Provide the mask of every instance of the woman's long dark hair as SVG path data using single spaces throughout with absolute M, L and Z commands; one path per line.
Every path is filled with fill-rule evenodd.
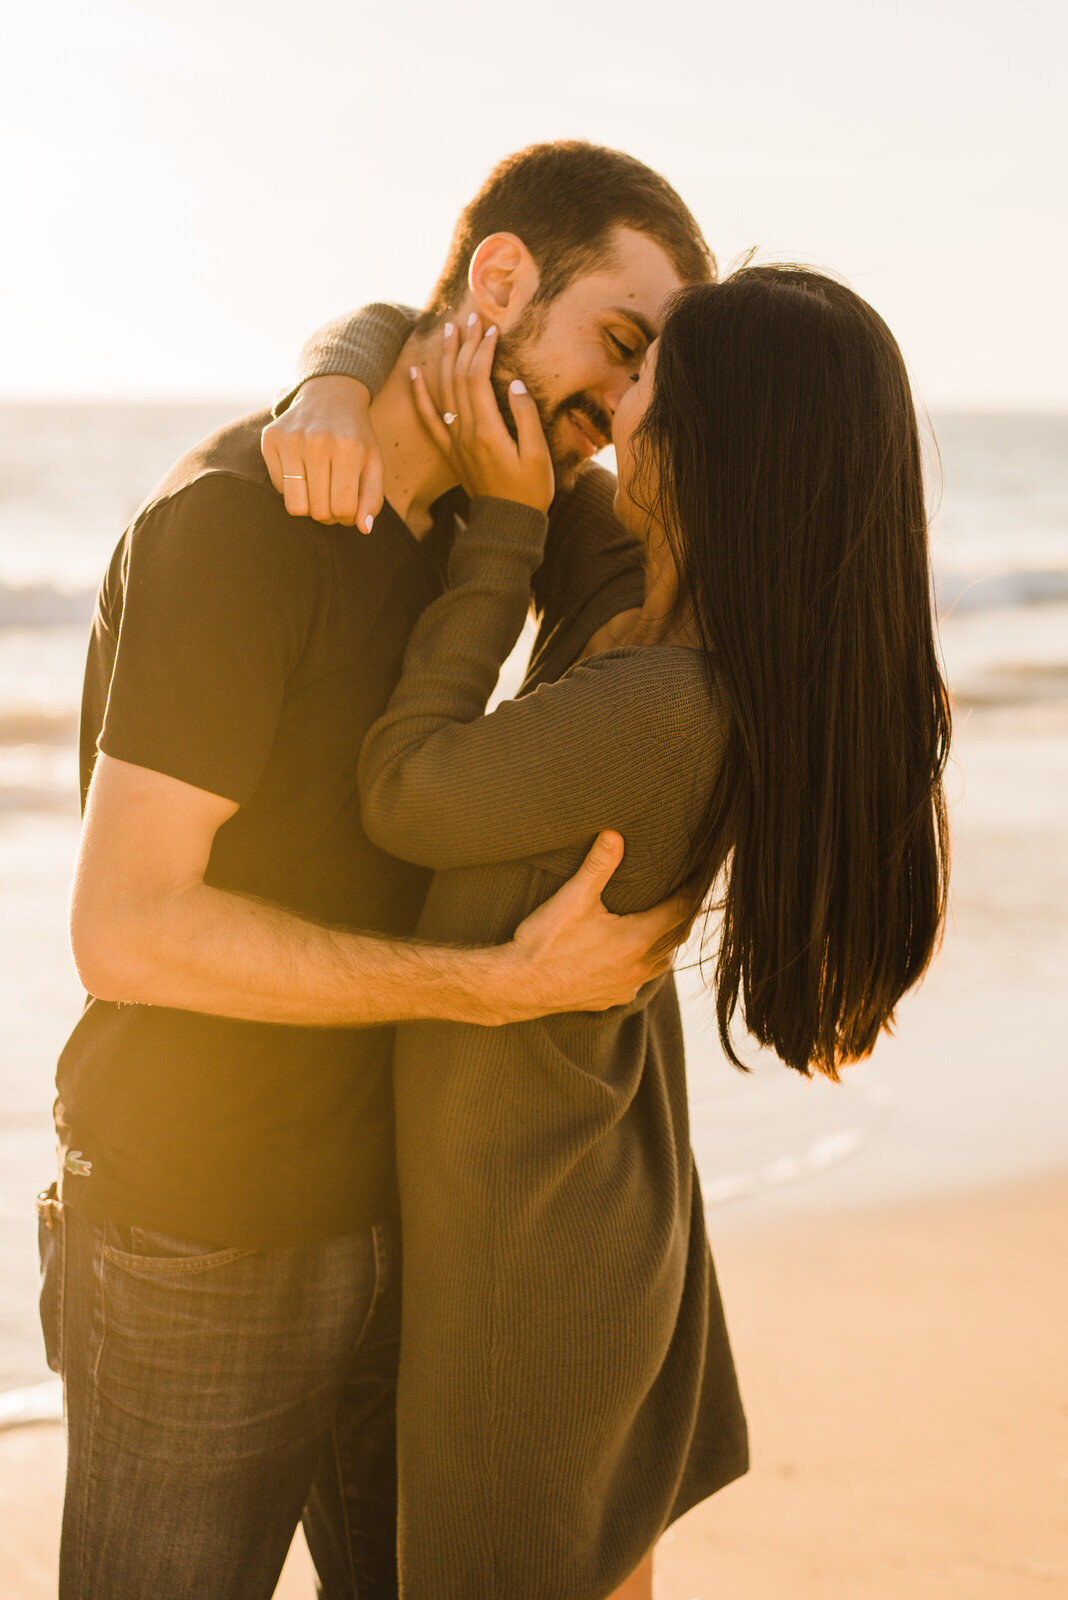
M 730 1028 L 740 1000 L 747 1031 L 798 1071 L 837 1077 L 839 1065 L 869 1054 L 901 997 L 924 972 L 940 939 L 948 887 L 948 827 L 941 779 L 950 740 L 950 710 L 935 643 L 920 446 L 915 409 L 901 352 L 882 319 L 854 292 L 820 273 L 797 267 L 749 266 L 718 283 L 684 290 L 674 299 L 659 344 L 653 394 L 635 440 L 638 466 L 635 489 L 668 535 L 715 684 L 733 713 L 723 768 L 693 846 L 692 882 L 703 898 L 722 877 L 722 929 L 715 978 L 720 1036 L 737 1066 Z

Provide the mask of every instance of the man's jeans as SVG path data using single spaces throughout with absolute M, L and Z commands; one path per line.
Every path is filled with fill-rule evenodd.
M 262 1252 L 216 1247 L 90 1219 L 55 1200 L 53 1193 L 39 1200 L 42 1271 L 41 1313 L 49 1364 L 64 1376 L 69 1456 L 61 1549 L 60 1600 L 270 1600 L 303 1507 L 308 1540 L 327 1600 L 393 1600 L 396 1587 L 395 1383 L 399 1329 L 399 1262 L 394 1229 L 384 1226 L 309 1245 Z

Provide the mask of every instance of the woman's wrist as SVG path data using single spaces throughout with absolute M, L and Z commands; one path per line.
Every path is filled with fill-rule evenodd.
M 470 501 L 470 525 L 480 520 L 507 535 L 512 536 L 519 542 L 543 541 L 548 527 L 548 515 L 546 511 L 523 500 L 495 494 L 477 494 Z
M 466 527 L 454 545 L 450 566 L 450 582 L 455 584 L 471 578 L 483 580 L 488 570 L 499 572 L 503 586 L 509 587 L 521 581 L 527 585 L 542 561 L 548 528 L 548 515 L 521 502 L 490 496 L 477 496 L 471 503 Z

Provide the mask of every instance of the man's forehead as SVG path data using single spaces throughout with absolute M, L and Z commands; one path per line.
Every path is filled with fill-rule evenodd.
M 628 229 L 618 229 L 613 239 L 610 254 L 602 265 L 578 281 L 576 287 L 581 288 L 587 304 L 603 311 L 629 317 L 648 339 L 654 338 L 662 325 L 664 300 L 682 286 L 683 282 L 674 264 L 662 246 L 647 236 Z

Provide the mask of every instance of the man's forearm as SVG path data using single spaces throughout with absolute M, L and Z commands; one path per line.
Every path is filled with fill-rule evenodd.
M 522 954 L 509 945 L 478 950 L 442 947 L 376 937 L 309 923 L 275 906 L 197 883 L 129 913 L 89 922 L 79 912 L 76 892 L 72 927 L 76 959 L 87 990 L 102 999 L 195 1011 L 253 1021 L 305 1026 L 354 1027 L 428 1018 L 492 1024 L 514 1020 L 521 1014 Z
M 425 1018 L 491 1025 L 521 1021 L 559 1011 L 598 1010 L 629 1002 L 640 985 L 665 969 L 658 952 L 649 953 L 677 919 L 673 907 L 623 918 L 608 913 L 600 897 L 623 855 L 623 841 L 616 834 L 599 835 L 579 871 L 521 923 L 507 943 L 478 950 L 383 938 L 309 922 L 276 905 L 208 885 L 203 880 L 215 835 L 239 810 L 237 802 L 102 752 L 89 790 L 71 907 L 71 945 L 86 991 L 104 1001 L 144 1004 L 270 1023 L 318 1027 L 357 1027 Z

